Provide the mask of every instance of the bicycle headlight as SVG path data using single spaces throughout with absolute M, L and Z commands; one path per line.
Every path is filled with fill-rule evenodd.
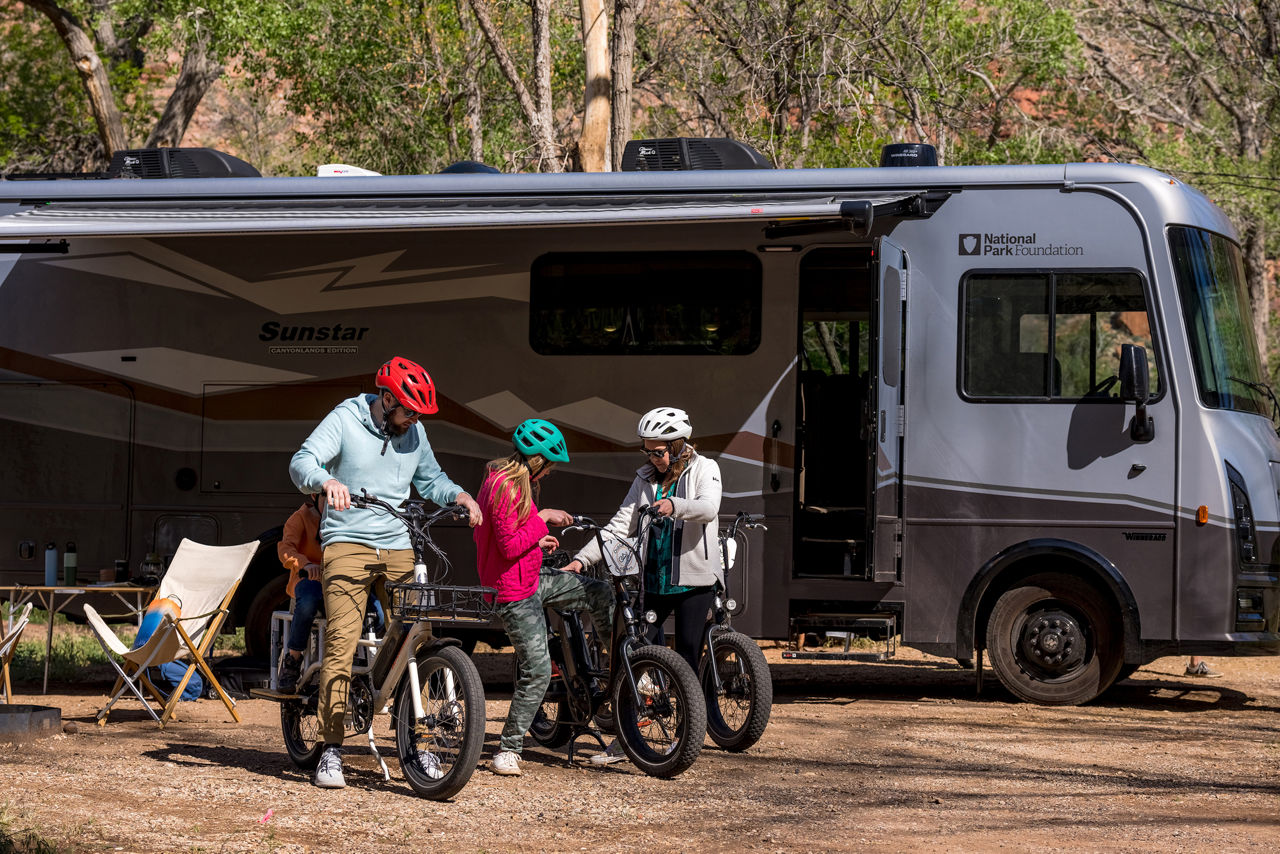
M 647 610 L 644 614 L 644 619 L 648 624 L 653 624 L 657 622 L 657 615 L 655 611 L 651 610 Z
M 725 607 L 728 611 L 733 612 L 737 610 L 738 603 L 734 599 L 730 598 L 725 603 Z

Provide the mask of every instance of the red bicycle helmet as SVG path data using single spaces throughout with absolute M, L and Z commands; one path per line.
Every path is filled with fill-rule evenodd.
M 380 368 L 376 377 L 376 386 L 390 391 L 399 403 L 407 409 L 425 415 L 435 414 L 438 410 L 435 398 L 434 384 L 427 372 L 415 362 L 401 357 L 393 357 Z

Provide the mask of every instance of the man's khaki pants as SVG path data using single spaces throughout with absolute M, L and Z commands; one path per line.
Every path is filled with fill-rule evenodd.
M 323 583 L 326 614 L 325 651 L 321 672 L 318 712 L 319 734 L 324 744 L 340 745 L 344 737 L 344 721 L 348 708 L 352 663 L 362 628 L 370 587 L 381 577 L 392 583 L 411 581 L 413 576 L 413 553 L 411 549 L 390 550 L 349 543 L 332 543 L 324 549 Z

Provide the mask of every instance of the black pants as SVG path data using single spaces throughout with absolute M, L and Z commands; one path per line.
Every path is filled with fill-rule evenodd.
M 686 592 L 662 596 L 647 593 L 644 598 L 644 607 L 657 613 L 657 621 L 647 627 L 646 636 L 651 642 L 661 644 L 665 642 L 664 623 L 670 614 L 675 613 L 675 650 L 685 659 L 696 674 L 703 640 L 703 631 L 714 603 L 714 586 L 695 588 Z

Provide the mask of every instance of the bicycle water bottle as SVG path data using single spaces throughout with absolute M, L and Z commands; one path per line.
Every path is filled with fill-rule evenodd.
M 47 587 L 53 587 L 58 585 L 58 562 L 59 558 L 56 544 L 52 542 L 48 542 L 45 549 L 44 576 L 44 585 Z
M 77 578 L 77 567 L 78 563 L 75 542 L 68 542 L 63 557 L 63 581 L 65 586 L 71 586 L 76 584 Z
M 181 615 L 181 601 L 176 595 L 166 598 L 158 598 L 152 601 L 148 606 L 139 629 L 132 648 L 136 649 L 142 646 L 154 633 L 161 625 L 166 614 L 175 620 Z

